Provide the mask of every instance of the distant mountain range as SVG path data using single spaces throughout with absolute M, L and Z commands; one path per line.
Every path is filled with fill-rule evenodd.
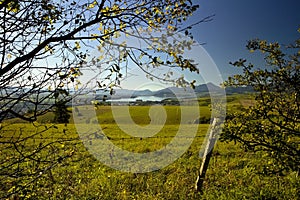
M 97 99 L 102 99 L 104 95 L 107 99 L 132 98 L 143 96 L 153 96 L 165 98 L 171 98 L 176 96 L 179 97 L 187 97 L 196 95 L 199 96 L 207 96 L 211 93 L 216 93 L 222 89 L 218 86 L 217 86 L 212 83 L 206 83 L 208 84 L 203 84 L 196 86 L 194 90 L 189 87 L 184 88 L 180 87 L 170 87 L 156 91 L 152 91 L 148 89 L 144 90 L 138 90 L 120 89 L 116 89 L 114 95 L 110 95 L 108 91 L 98 90 L 96 91 Z M 251 86 L 246 87 L 229 87 L 225 88 L 226 94 L 228 95 L 233 94 L 237 94 L 250 93 L 255 92 Z M 15 94 L 21 93 L 27 91 L 27 88 L 23 89 L 11 87 L 5 89 L 5 93 L 2 94 L 2 92 L 0 89 L 0 95 L 5 95 L 6 92 L 9 92 L 13 93 L 15 90 Z
M 203 84 L 196 86 L 194 90 L 191 88 L 174 87 L 170 87 L 156 91 L 152 91 L 148 89 L 144 90 L 138 90 L 120 89 L 116 89 L 114 95 L 109 95 L 106 93 L 98 93 L 98 97 L 99 96 L 107 95 L 108 99 L 112 98 L 114 99 L 125 98 L 133 98 L 143 96 L 151 96 L 162 97 L 171 98 L 176 96 L 179 97 L 186 97 L 193 96 L 196 94 L 198 96 L 206 96 L 210 94 L 208 93 L 218 93 L 216 92 L 223 90 L 218 86 L 217 86 L 212 83 L 206 83 L 208 84 Z M 237 94 L 248 93 L 254 92 L 253 91 L 252 87 L 248 86 L 250 87 L 229 87 L 225 88 L 226 93 L 227 95 L 239 93 Z

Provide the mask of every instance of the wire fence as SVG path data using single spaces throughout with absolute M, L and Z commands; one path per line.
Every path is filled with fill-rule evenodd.
M 101 133 L 97 132 L 89 133 L 83 137 L 84 136 L 79 136 L 78 133 L 71 133 L 59 131 L 51 131 L 51 133 L 52 134 L 43 132 L 44 133 L 38 133 L 35 131 L 26 131 L 26 133 L 25 134 L 21 133 L 15 133 L 19 131 L 13 130 L 0 130 L 0 144 L 8 140 L 13 140 L 15 141 L 19 139 L 20 140 L 28 139 L 35 140 L 57 140 L 61 139 L 76 140 L 94 140 L 92 139 L 98 140 L 105 139 L 105 138 L 113 141 L 128 140 L 134 140 L 155 139 L 163 139 L 180 138 L 184 139 L 199 138 L 205 138 L 205 135 L 188 136 L 166 135 L 161 135 L 146 137 L 137 137 L 131 136 L 121 137 L 117 135 L 113 136 L 109 136 L 101 132 Z M 42 134 L 48 134 L 44 136 Z

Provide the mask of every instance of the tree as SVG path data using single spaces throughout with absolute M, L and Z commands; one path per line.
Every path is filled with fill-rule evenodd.
M 70 112 L 71 112 L 68 108 L 66 104 L 66 102 L 62 101 L 57 101 L 54 110 L 54 123 L 62 123 L 66 124 L 69 123 L 70 116 Z
M 247 64 L 246 60 L 242 59 L 232 64 L 243 69 L 243 73 L 231 77 L 225 82 L 225 86 L 251 86 L 254 90 L 255 104 L 251 106 L 243 108 L 238 112 L 228 114 L 222 136 L 222 140 L 239 142 L 245 150 L 255 152 L 259 151 L 263 153 L 263 160 L 264 166 L 261 172 L 268 173 L 283 173 L 289 171 L 299 171 L 300 161 L 300 99 L 299 95 L 300 87 L 300 67 L 299 63 L 300 53 L 299 49 L 300 45 L 300 39 L 296 41 L 294 45 L 288 45 L 285 54 L 278 43 L 268 43 L 265 41 L 256 39 L 248 42 L 247 47 L 251 52 L 260 51 L 264 56 L 266 66 L 259 68 L 255 68 L 252 63 Z
M 0 73 L 1 79 L 0 86 L 1 92 L 0 121 L 10 116 L 22 118 L 24 120 L 32 122 L 52 108 L 54 104 L 48 99 L 54 99 L 57 89 L 69 92 L 70 87 L 74 87 L 80 84 L 78 77 L 84 69 L 97 62 L 97 65 L 105 64 L 105 71 L 111 72 L 106 78 L 111 80 L 110 84 L 98 84 L 102 88 L 112 89 L 114 85 L 119 85 L 123 73 L 121 68 L 130 60 L 151 77 L 164 80 L 164 77 L 155 76 L 141 64 L 138 58 L 147 57 L 149 63 L 157 66 L 160 64 L 198 71 L 188 60 L 181 57 L 179 51 L 174 48 L 165 49 L 159 46 L 152 46 L 151 50 L 140 49 L 136 47 L 126 45 L 126 41 L 116 40 L 122 36 L 143 38 L 146 43 L 151 44 L 158 38 L 142 35 L 142 31 L 149 33 L 156 29 L 165 28 L 171 31 L 185 31 L 189 35 L 188 28 L 181 27 L 183 22 L 197 9 L 199 5 L 192 5 L 191 1 L 182 0 L 178 2 L 174 0 L 160 1 L 146 1 L 136 0 L 130 1 L 110 0 L 77 2 L 73 1 L 66 1 L 58 2 L 49 0 L 37 1 L 20 1 L 2 0 L 0 6 L 2 20 L 0 33 L 1 37 Z M 110 54 L 110 58 L 101 56 L 92 58 L 88 64 L 87 56 L 92 57 L 93 46 L 107 56 L 112 49 L 119 52 L 118 56 Z M 168 55 L 168 62 L 157 62 L 159 58 L 150 56 L 154 52 L 162 52 Z M 24 115 L 25 107 L 30 108 L 34 111 L 32 115 Z M 208 21 L 212 18 L 208 17 L 199 22 Z M 36 94 L 35 98 L 30 98 L 31 94 Z M 101 73 L 104 74 L 104 66 Z M 117 74 L 114 78 L 111 74 Z M 169 44 L 171 42 L 163 41 Z
M 59 138 L 53 141 L 44 140 L 38 143 L 35 137 L 40 136 L 51 127 L 57 127 L 48 124 L 40 126 L 36 122 L 38 117 L 68 102 L 77 94 L 72 91 L 83 91 L 87 85 L 81 85 L 79 78 L 85 70 L 95 65 L 99 70 L 96 74 L 103 76 L 95 82 L 95 86 L 113 93 L 114 88 L 120 85 L 129 63 L 134 64 L 143 71 L 151 79 L 157 79 L 173 83 L 180 86 L 193 85 L 182 77 L 172 77 L 171 70 L 163 76 L 153 73 L 153 69 L 160 67 L 177 68 L 199 73 L 197 65 L 187 58 L 183 58 L 183 49 L 190 47 L 193 43 L 186 40 L 177 42 L 167 40 L 173 33 L 182 32 L 188 36 L 190 27 L 184 27 L 183 23 L 199 6 L 194 4 L 189 0 L 161 0 L 157 1 L 147 0 L 103 0 L 69 1 L 41 0 L 26 1 L 0 0 L 0 14 L 1 18 L 0 29 L 0 123 L 9 118 L 18 118 L 34 124 L 36 130 L 31 132 L 20 128 L 20 132 L 12 134 L 6 124 L 1 130 L 1 156 L 6 159 L 0 164 L 0 176 L 3 187 L 0 198 L 6 198 L 12 194 L 23 192 L 35 183 L 38 178 L 47 176 L 47 172 L 74 154 L 74 149 L 72 149 L 78 138 Z M 129 37 L 138 38 L 151 47 L 147 49 L 125 44 Z M 156 37 L 154 31 L 163 28 L 167 29 L 166 33 Z M 64 151 L 59 147 L 62 143 L 71 145 L 71 150 Z M 212 17 L 208 16 L 193 25 L 210 21 Z M 96 50 L 101 53 L 96 56 L 92 53 Z M 35 166 L 34 171 L 27 166 Z M 30 149 L 27 141 L 31 141 Z M 156 53 L 162 56 L 152 56 Z M 60 98 L 60 103 L 55 101 Z M 31 191 L 37 191 L 33 187 Z

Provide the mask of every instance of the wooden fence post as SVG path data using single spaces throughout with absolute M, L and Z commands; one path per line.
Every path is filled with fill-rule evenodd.
M 203 157 L 202 160 L 198 176 L 196 181 L 195 186 L 196 191 L 203 193 L 203 183 L 205 178 L 206 172 L 208 168 L 209 162 L 212 155 L 213 149 L 217 140 L 219 132 L 220 126 L 220 122 L 219 124 L 220 119 L 218 118 L 214 118 L 212 124 L 205 148 L 204 149 Z

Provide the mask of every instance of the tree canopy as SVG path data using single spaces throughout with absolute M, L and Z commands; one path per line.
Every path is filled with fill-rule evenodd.
M 300 88 L 300 62 L 299 64 L 300 53 L 299 49 L 300 45 L 300 38 L 291 45 L 287 45 L 285 50 L 282 50 L 279 43 L 269 43 L 263 40 L 254 39 L 248 42 L 247 47 L 251 52 L 258 51 L 264 54 L 265 66 L 257 67 L 243 59 L 231 64 L 235 66 L 243 69 L 243 73 L 231 77 L 225 82 L 225 86 L 251 86 L 254 90 L 255 103 L 251 106 L 243 108 L 240 112 L 228 113 L 222 136 L 222 140 L 240 142 L 245 150 L 257 152 L 261 151 L 263 155 L 264 168 L 259 171 L 266 173 L 282 173 L 288 171 L 299 171 L 300 161 L 300 98 L 299 94 Z
M 168 35 L 161 35 L 159 39 L 151 34 L 154 30 L 165 29 L 170 32 L 183 32 L 188 36 L 190 27 L 183 27 L 183 22 L 199 7 L 188 0 L 172 0 L 156 1 L 134 0 L 123 1 L 119 0 L 83 1 L 72 1 L 66 0 L 56 1 L 52 0 L 32 1 L 23 1 L 1 0 L 0 5 L 1 24 L 0 33 L 1 42 L 0 47 L 0 93 L 0 121 L 8 117 L 17 117 L 33 122 L 41 115 L 52 109 L 54 103 L 48 99 L 54 99 L 58 96 L 65 98 L 69 96 L 70 88 L 77 88 L 81 84 L 78 78 L 87 67 L 95 65 L 101 66 L 101 73 L 110 72 L 104 79 L 111 80 L 104 83 L 100 80 L 97 85 L 103 89 L 112 90 L 114 86 L 119 85 L 124 75 L 123 70 L 130 61 L 140 68 L 151 78 L 164 80 L 169 79 L 170 75 L 162 77 L 151 73 L 152 71 L 140 62 L 141 58 L 148 64 L 154 66 L 176 67 L 198 72 L 198 68 L 187 59 L 182 57 L 182 49 L 191 46 L 189 42 L 182 44 L 177 43 L 173 44 L 164 38 Z M 131 38 L 140 38 L 152 48 L 147 49 L 125 44 Z M 163 53 L 162 60 L 158 57 L 151 55 L 156 52 Z M 198 23 L 210 21 L 212 17 L 206 17 Z M 92 55 L 95 49 L 100 52 L 99 56 Z M 187 82 L 177 79 L 177 83 L 182 84 Z M 25 113 L 29 109 L 33 112 L 29 115 Z M 112 51 L 119 52 L 112 55 Z M 176 82 L 175 78 L 169 81 Z M 32 94 L 36 95 L 32 99 Z

